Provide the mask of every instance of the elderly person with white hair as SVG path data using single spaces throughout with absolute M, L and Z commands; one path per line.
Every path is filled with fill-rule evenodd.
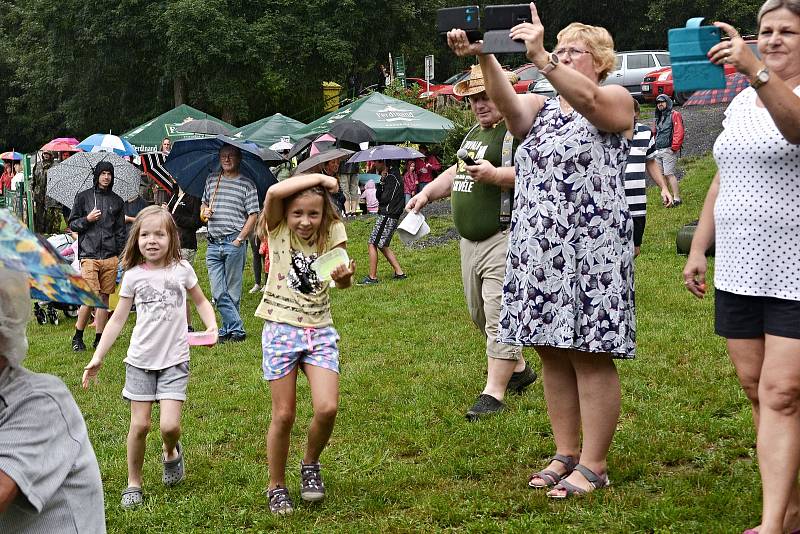
M 26 325 L 30 315 L 31 305 L 26 274 L 0 269 L 0 532 L 23 534 L 34 533 L 106 533 L 104 513 L 102 484 L 98 465 L 83 418 L 67 387 L 55 376 L 30 372 L 20 365 L 27 352 Z

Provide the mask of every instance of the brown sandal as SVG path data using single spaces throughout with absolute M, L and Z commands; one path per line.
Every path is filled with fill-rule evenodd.
M 578 464 L 577 460 L 572 456 L 567 456 L 559 454 L 555 454 L 550 461 L 558 461 L 565 465 L 566 471 L 560 474 L 550 469 L 545 469 L 531 474 L 528 481 L 528 486 L 533 489 L 545 489 L 552 488 L 564 478 L 570 475 Z M 532 484 L 532 481 L 537 478 L 542 480 L 546 483 L 542 485 Z

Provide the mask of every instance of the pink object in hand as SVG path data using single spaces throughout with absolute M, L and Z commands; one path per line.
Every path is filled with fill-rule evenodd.
M 217 337 L 214 333 L 204 332 L 189 332 L 188 335 L 188 342 L 190 346 L 214 346 L 217 341 Z

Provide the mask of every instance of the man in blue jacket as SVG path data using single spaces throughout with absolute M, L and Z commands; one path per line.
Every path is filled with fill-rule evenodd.
M 124 200 L 112 191 L 114 178 L 114 167 L 110 162 L 102 161 L 95 165 L 93 187 L 77 194 L 68 221 L 69 228 L 78 233 L 78 251 L 82 276 L 87 282 L 91 289 L 100 294 L 104 304 L 108 305 L 110 295 L 115 292 L 118 261 L 118 257 L 124 248 L 126 236 Z M 91 313 L 91 307 L 81 306 L 76 323 L 76 329 L 72 341 L 72 349 L 77 352 L 87 350 L 83 340 L 83 333 Z M 101 336 L 108 317 L 108 309 L 97 309 L 95 319 L 96 324 L 95 349 Z

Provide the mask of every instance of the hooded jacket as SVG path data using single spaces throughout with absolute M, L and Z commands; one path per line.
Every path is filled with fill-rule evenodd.
M 112 191 L 114 180 L 113 175 L 114 169 L 111 163 L 103 161 L 97 164 L 94 169 L 93 187 L 77 194 L 68 222 L 68 226 L 79 235 L 78 244 L 80 259 L 105 259 L 120 255 L 125 245 L 126 235 L 124 216 L 124 202 L 122 198 Z M 101 189 L 98 183 L 100 174 L 104 171 L 111 171 L 112 179 L 106 190 Z M 96 221 L 92 222 L 87 219 L 88 214 L 96 207 L 101 213 L 101 217 Z
M 673 152 L 678 152 L 682 145 L 684 138 L 684 129 L 682 115 L 677 111 L 673 109 L 673 101 L 666 95 L 658 95 L 656 103 L 663 101 L 668 105 L 662 113 L 656 105 L 655 118 L 655 149 L 671 148 Z
M 405 204 L 405 200 L 402 181 L 398 178 L 400 175 L 399 169 L 393 168 L 389 168 L 387 174 L 376 187 L 379 201 L 379 208 L 378 213 L 392 218 L 399 219 L 402 215 Z

